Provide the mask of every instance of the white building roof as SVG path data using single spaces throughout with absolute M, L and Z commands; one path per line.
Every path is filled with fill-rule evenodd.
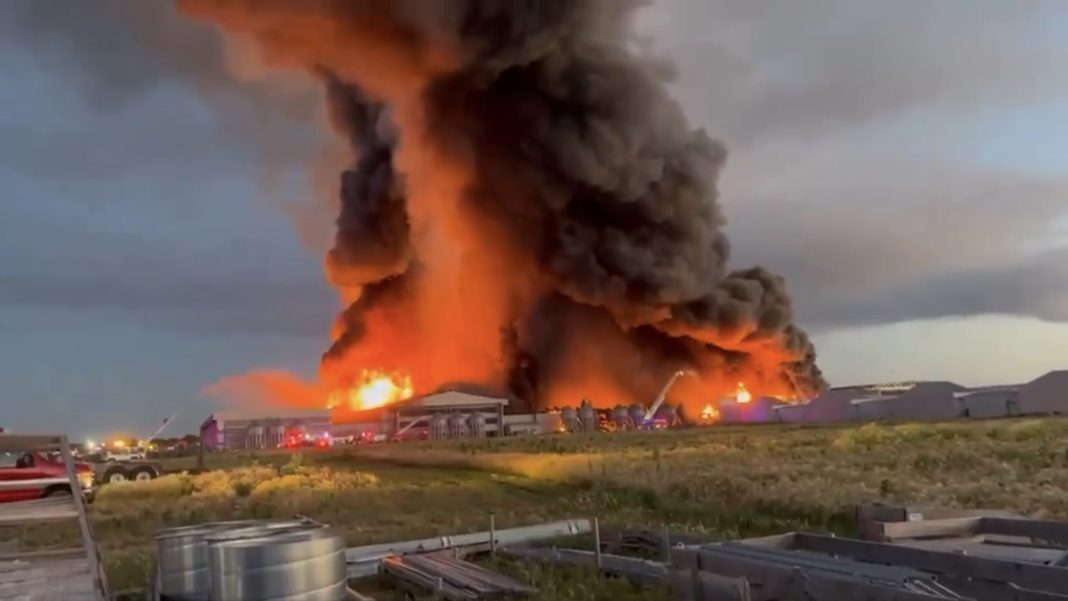
M 508 404 L 508 399 L 484 396 L 455 391 L 445 391 L 415 398 L 405 404 L 409 406 L 440 407 L 483 405 L 499 405 L 504 406 Z
M 262 408 L 258 409 L 234 410 L 216 412 L 212 416 L 217 422 L 262 420 L 277 419 L 329 419 L 331 414 L 329 410 L 321 410 L 306 408 Z

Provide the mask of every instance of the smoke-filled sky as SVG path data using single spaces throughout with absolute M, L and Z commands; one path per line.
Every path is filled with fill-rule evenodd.
M 673 89 L 692 123 L 724 143 L 729 153 L 719 186 L 736 268 L 758 263 L 786 277 L 798 323 L 814 337 L 823 371 L 832 384 L 900 378 L 947 378 L 966 384 L 1020 381 L 1068 363 L 1068 72 L 1060 66 L 1068 56 L 1068 7 L 1055 0 L 1012 5 L 1001 2 L 830 2 L 663 0 L 642 11 L 639 25 L 652 47 L 678 65 Z M 178 411 L 177 429 L 192 429 L 213 407 L 197 391 L 222 376 L 269 364 L 313 375 L 339 303 L 322 275 L 322 253 L 332 242 L 336 172 L 317 172 L 339 147 L 326 129 L 320 89 L 297 74 L 265 73 L 246 47 L 222 43 L 212 28 L 177 16 L 165 2 L 11 0 L 0 5 L 0 375 L 4 388 L 0 426 L 98 435 L 119 427 L 146 434 L 163 418 Z

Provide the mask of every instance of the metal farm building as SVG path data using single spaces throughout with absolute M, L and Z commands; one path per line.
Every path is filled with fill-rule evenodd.
M 1022 415 L 1068 414 L 1068 369 L 1048 373 L 1026 384 L 977 387 L 969 388 L 948 381 L 908 382 L 841 387 L 829 389 L 807 403 L 773 407 L 774 420 L 788 422 L 899 421 L 939 420 L 957 418 L 989 418 Z
M 300 410 L 273 409 L 256 412 L 241 412 L 229 411 L 212 414 L 200 427 L 202 445 L 206 448 L 216 450 L 277 448 L 283 446 L 287 441 L 329 436 L 331 432 L 330 412 L 304 409 Z

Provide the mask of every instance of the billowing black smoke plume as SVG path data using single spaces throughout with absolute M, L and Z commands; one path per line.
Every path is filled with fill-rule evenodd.
M 710 389 L 721 390 L 741 378 L 762 392 L 793 396 L 809 396 L 824 386 L 811 342 L 796 325 L 783 279 L 760 268 L 731 271 L 716 181 L 727 157 L 723 146 L 689 124 L 667 92 L 664 67 L 643 57 L 634 43 L 629 23 L 638 2 L 614 0 L 318 1 L 314 2 L 189 0 L 181 4 L 190 13 L 210 16 L 227 29 L 252 33 L 270 60 L 324 72 L 336 128 L 351 140 L 357 160 L 342 176 L 337 241 L 327 260 L 329 276 L 339 287 L 363 292 L 341 318 L 341 332 L 326 359 L 341 361 L 354 347 L 386 343 L 368 334 L 369 313 L 405 305 L 398 290 L 418 287 L 413 262 L 434 264 L 434 258 L 412 227 L 413 207 L 451 203 L 472 232 L 486 232 L 483 253 L 516 268 L 487 270 L 495 286 L 508 291 L 506 309 L 494 311 L 504 361 L 497 382 L 534 405 L 549 402 L 544 392 L 562 379 L 580 379 L 570 349 L 597 362 L 584 367 L 619 390 L 647 396 L 662 383 L 664 374 L 687 365 L 697 370 Z M 426 146 L 433 155 L 464 167 L 465 183 L 456 200 L 408 190 L 400 174 L 425 177 L 435 162 L 398 160 L 398 152 Z M 474 263 L 467 238 L 465 260 Z

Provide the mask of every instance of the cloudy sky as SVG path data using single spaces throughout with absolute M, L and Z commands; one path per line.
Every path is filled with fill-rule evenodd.
M 787 276 L 801 324 L 814 334 L 823 369 L 834 384 L 905 378 L 945 378 L 968 384 L 1023 381 L 1068 363 L 1068 74 L 1068 4 L 1057 0 L 1011 3 L 998 0 L 763 1 L 745 0 L 661 0 L 643 13 L 640 28 L 654 50 L 678 64 L 674 90 L 694 123 L 725 142 L 731 153 L 721 186 L 737 266 L 760 263 Z M 165 417 L 178 412 L 177 429 L 191 430 L 213 407 L 197 393 L 218 377 L 268 364 L 313 375 L 337 304 L 320 271 L 331 226 L 329 194 L 335 175 L 309 168 L 330 148 L 313 89 L 295 75 L 262 79 L 253 58 L 220 43 L 213 31 L 175 17 L 165 2 L 10 0 L 0 4 L 0 280 L 0 426 L 98 435 L 119 428 L 146 435 Z

